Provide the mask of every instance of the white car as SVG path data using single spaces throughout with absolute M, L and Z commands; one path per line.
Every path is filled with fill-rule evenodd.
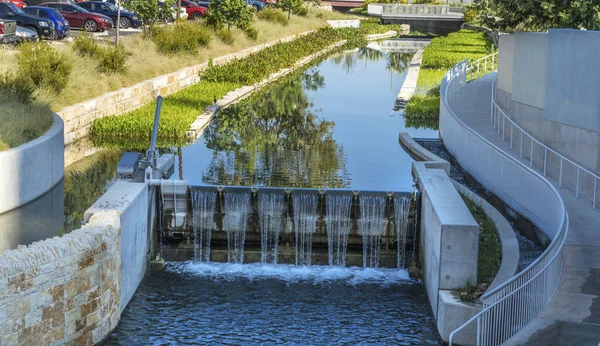
M 186 10 L 184 7 L 180 7 L 180 18 L 183 19 L 187 19 L 188 17 L 188 15 Z M 173 20 L 176 20 L 177 16 L 177 13 L 175 7 L 171 10 Z M 164 3 L 165 2 L 159 1 L 159 6 L 162 6 Z

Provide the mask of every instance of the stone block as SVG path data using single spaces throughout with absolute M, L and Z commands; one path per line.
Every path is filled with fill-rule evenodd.
M 18 333 L 13 333 L 2 337 L 0 340 L 0 344 L 3 346 L 17 346 L 19 342 Z
M 29 305 L 30 301 L 29 297 L 26 297 L 15 300 L 7 305 L 7 311 L 8 315 L 12 318 L 23 317 L 30 311 L 30 307 Z
M 39 309 L 25 315 L 25 327 L 31 327 L 38 324 L 42 322 L 42 318 L 43 314 L 41 309 Z

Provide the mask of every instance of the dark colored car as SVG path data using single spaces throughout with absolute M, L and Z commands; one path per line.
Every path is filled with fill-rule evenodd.
M 0 19 L 0 44 L 5 44 L 12 43 L 16 42 L 17 38 L 15 34 L 16 32 L 17 25 L 15 20 L 10 20 Z
M 113 4 L 107 2 L 97 1 L 87 1 L 78 3 L 78 7 L 79 6 L 89 11 L 89 12 L 96 13 L 110 17 L 113 21 L 113 23 L 117 23 L 118 8 Z M 120 28 L 126 29 L 131 27 L 138 28 L 142 23 L 139 17 L 135 14 L 129 11 L 125 10 L 121 10 L 120 19 Z
M 198 4 L 192 1 L 188 0 L 181 0 L 181 6 L 186 9 L 186 11 L 188 15 L 188 19 L 199 19 L 203 17 L 206 9 L 206 7 L 199 6 Z
M 48 2 L 48 0 L 23 0 L 23 3 L 24 7 L 33 6 L 38 6 L 43 3 L 46 2 Z M 75 1 L 73 0 L 53 0 L 56 2 L 62 2 L 71 3 L 75 3 Z
M 72 28 L 78 28 L 90 32 L 110 30 L 113 27 L 111 18 L 103 15 L 91 13 L 85 9 L 76 5 L 69 3 L 51 2 L 53 3 L 44 3 L 39 6 L 41 6 L 58 9 L 62 15 L 66 18 Z
M 46 38 L 55 39 L 56 35 L 55 26 L 53 21 L 48 19 L 38 18 L 27 14 L 13 4 L 11 3 L 0 2 L 0 18 L 15 20 L 19 26 L 35 30 L 40 38 L 44 37 Z
M 12 3 L 18 7 L 20 9 L 22 9 L 24 6 L 24 4 L 22 0 L 0 0 L 0 2 L 8 2 Z
M 67 20 L 61 14 L 58 9 L 39 6 L 32 6 L 26 7 L 23 10 L 26 14 L 40 18 L 49 19 L 53 21 L 55 26 L 56 33 L 58 38 L 62 38 L 67 37 L 70 31 L 70 26 Z

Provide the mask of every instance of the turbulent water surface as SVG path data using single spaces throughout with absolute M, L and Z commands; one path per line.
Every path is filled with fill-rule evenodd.
M 144 280 L 125 312 L 118 327 L 105 344 L 110 345 L 122 345 L 275 344 L 308 345 L 358 344 L 403 345 L 438 345 L 439 341 L 434 325 L 424 289 L 421 283 L 408 279 L 406 271 L 391 269 L 371 269 L 319 266 L 240 264 L 186 262 L 182 263 L 169 263 L 165 272 L 155 273 Z

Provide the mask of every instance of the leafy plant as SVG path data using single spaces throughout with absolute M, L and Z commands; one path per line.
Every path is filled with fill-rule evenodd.
M 406 106 L 404 117 L 406 122 L 406 127 L 421 128 L 431 128 L 438 129 L 440 99 L 439 95 L 435 96 L 431 95 L 414 95 L 409 101 Z
M 258 31 L 256 28 L 252 27 L 247 27 L 244 31 L 245 34 L 247 38 L 253 41 L 256 41 L 258 38 Z
M 167 54 L 185 53 L 192 54 L 196 54 L 199 48 L 208 46 L 211 40 L 210 30 L 197 22 L 180 21 L 169 27 L 156 27 L 152 33 L 152 40 L 156 45 L 159 52 Z
M 261 11 L 257 13 L 257 17 L 262 20 L 268 21 L 274 23 L 279 24 L 283 26 L 287 26 L 288 24 L 288 20 L 287 20 L 285 15 L 281 10 L 272 8 L 266 8 Z
M 71 47 L 74 52 L 80 56 L 85 57 L 95 57 L 100 53 L 101 49 L 98 44 L 91 35 L 80 34 L 74 37 Z
M 150 35 L 155 25 L 160 21 L 168 21 L 172 18 L 173 8 L 175 4 L 175 0 L 165 0 L 160 6 L 156 0 L 130 0 L 125 3 L 128 10 L 137 14 L 143 20 L 142 28 L 145 34 Z
M 109 46 L 103 49 L 99 57 L 99 68 L 101 72 L 109 74 L 124 74 L 127 70 L 127 65 L 126 67 L 127 59 L 133 54 L 126 50 L 121 44 L 117 46 Z
M 227 30 L 223 28 L 224 29 L 220 29 L 215 32 L 216 35 L 221 41 L 222 42 L 227 45 L 232 45 L 234 42 L 234 38 L 231 32 L 232 31 Z
M 24 77 L 13 73 L 5 73 L 0 76 L 0 94 L 3 94 L 11 99 L 15 100 L 20 103 L 26 104 L 31 102 L 34 98 L 35 87 L 30 79 Z
M 299 11 L 303 6 L 303 0 L 279 0 L 277 3 L 277 7 L 281 9 L 282 11 L 287 12 L 287 21 L 289 22 L 292 13 L 295 13 Z
M 54 94 L 59 94 L 67 85 L 72 68 L 72 63 L 50 46 L 44 43 L 24 43 L 19 48 L 18 71 L 19 77 L 25 80 L 29 80 L 36 88 L 45 87 L 49 88 Z
M 247 5 L 244 0 L 211 0 L 206 15 L 207 19 L 212 23 L 214 27 L 218 29 L 223 25 L 227 25 L 227 29 L 230 30 L 232 26 L 243 29 L 249 26 L 253 17 L 253 11 L 251 7 Z

